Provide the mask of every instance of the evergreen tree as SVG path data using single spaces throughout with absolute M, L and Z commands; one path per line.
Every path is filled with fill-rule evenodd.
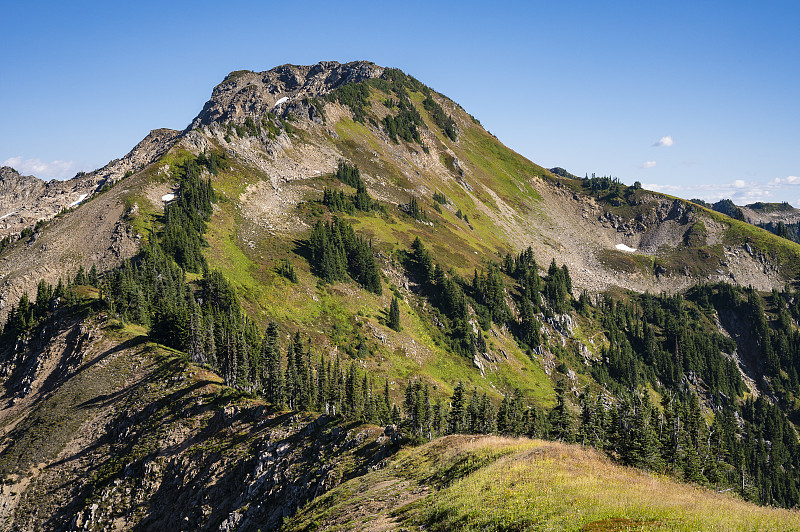
M 556 394 L 556 405 L 551 412 L 550 417 L 551 434 L 553 438 L 569 442 L 573 441 L 573 417 L 568 404 L 566 397 L 568 389 L 566 379 L 560 377 L 556 384 L 555 390 Z
M 450 403 L 450 410 L 448 418 L 448 426 L 447 430 L 449 434 L 461 433 L 464 430 L 466 419 L 465 389 L 463 383 L 459 382 L 454 389 L 454 390 Z
M 400 311 L 398 299 L 395 295 L 392 299 L 388 313 L 388 318 L 387 323 L 388 327 L 396 331 L 401 331 L 400 318 Z

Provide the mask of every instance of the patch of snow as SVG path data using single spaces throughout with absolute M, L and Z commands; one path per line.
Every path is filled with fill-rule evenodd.
M 175 199 L 175 194 L 173 193 L 168 193 L 170 194 L 163 195 L 161 199 L 163 200 L 161 201 L 167 202 L 171 201 Z
M 86 198 L 88 194 L 85 193 L 81 195 L 77 198 L 79 199 L 69 205 L 69 209 L 78 205 Z
M 619 250 L 629 252 L 634 252 L 637 250 L 634 248 L 632 248 L 624 244 L 618 244 L 614 247 Z
M 285 102 L 289 100 L 289 98 L 285 96 L 276 101 L 276 102 L 274 105 L 274 107 L 276 107 Z
M 14 212 L 11 212 L 2 216 L 0 216 L 0 220 L 5 219 L 7 217 L 17 213 L 17 211 L 12 211 Z

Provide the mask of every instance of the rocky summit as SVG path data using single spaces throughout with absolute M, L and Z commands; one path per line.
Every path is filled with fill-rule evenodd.
M 49 183 L 0 168 L 0 528 L 11 530 L 537 530 L 711 530 L 797 529 L 800 493 L 798 292 L 800 246 L 790 239 L 794 213 L 781 205 L 718 206 L 666 196 L 609 176 L 576 177 L 563 168 L 545 169 L 506 147 L 461 106 L 399 69 L 361 61 L 231 72 L 183 132 L 156 128 L 125 156 L 96 171 Z

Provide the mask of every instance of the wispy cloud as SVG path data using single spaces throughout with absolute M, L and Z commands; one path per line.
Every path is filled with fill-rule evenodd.
M 675 185 L 652 183 L 643 184 L 644 188 L 670 194 L 688 199 L 699 198 L 710 202 L 714 202 L 724 199 L 731 199 L 735 204 L 742 205 L 760 201 L 768 201 L 773 198 L 773 193 L 783 188 L 786 183 L 778 179 L 767 182 L 746 181 L 741 179 L 726 183 L 716 183 L 689 185 Z M 800 179 L 796 178 L 796 184 L 800 185 Z
M 796 176 L 788 176 L 785 178 L 776 178 L 769 183 L 777 186 L 794 185 L 800 185 L 800 177 Z
M 646 161 L 640 165 L 639 166 L 640 168 L 647 169 L 652 168 L 656 166 L 656 161 Z
M 72 177 L 76 171 L 77 163 L 74 161 L 57 160 L 49 162 L 43 161 L 37 158 L 29 159 L 25 159 L 20 156 L 12 157 L 0 163 L 0 165 L 12 167 L 23 175 L 27 175 L 31 174 L 37 177 L 49 179 L 56 178 L 65 178 Z
M 669 147 L 673 145 L 674 141 L 672 137 L 670 136 L 664 136 L 651 146 L 658 147 Z

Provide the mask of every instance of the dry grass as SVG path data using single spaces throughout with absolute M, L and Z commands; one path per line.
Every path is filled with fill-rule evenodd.
M 303 509 L 287 526 L 288 530 L 328 529 L 351 530 L 420 529 L 439 531 L 462 530 L 502 531 L 519 530 L 569 530 L 601 531 L 640 530 L 719 531 L 800 530 L 800 512 L 759 507 L 729 496 L 618 465 L 588 448 L 538 440 L 472 436 L 449 436 L 420 447 L 402 450 L 384 468 L 345 483 Z M 367 522 L 342 518 L 354 514 L 367 500 L 381 526 L 372 528 Z
M 732 497 L 617 465 L 588 448 L 541 441 L 483 438 L 467 442 L 450 441 L 444 456 L 490 452 L 502 454 L 499 458 L 488 465 L 456 481 L 408 514 L 411 521 L 435 530 L 469 529 L 496 530 L 800 530 L 800 513 L 754 506 Z

